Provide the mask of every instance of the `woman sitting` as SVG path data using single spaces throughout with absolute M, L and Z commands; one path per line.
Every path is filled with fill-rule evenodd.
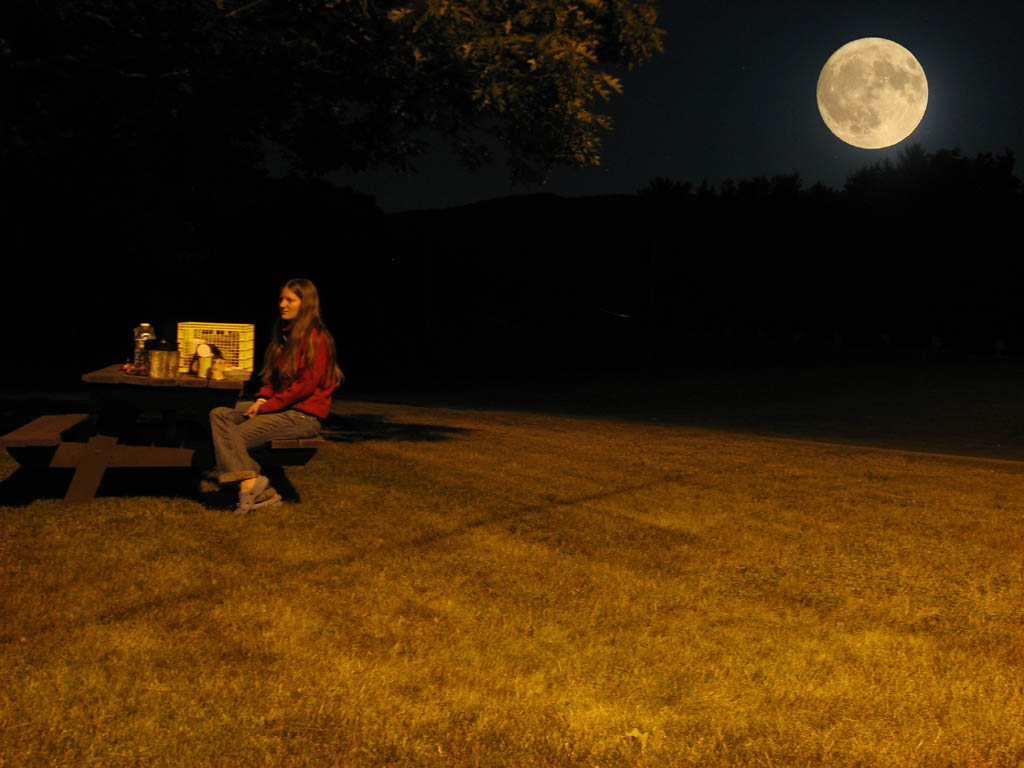
M 254 508 L 281 502 L 281 497 L 273 492 L 260 497 L 270 483 L 248 451 L 278 439 L 311 438 L 320 432 L 322 420 L 327 418 L 334 390 L 345 379 L 337 364 L 334 340 L 321 319 L 319 298 L 314 283 L 304 279 L 293 279 L 285 283 L 280 292 L 279 311 L 261 374 L 263 384 L 255 401 L 240 402 L 235 408 L 219 407 L 211 411 L 210 420 L 219 483 L 239 482 L 239 499 L 235 514 L 246 514 Z

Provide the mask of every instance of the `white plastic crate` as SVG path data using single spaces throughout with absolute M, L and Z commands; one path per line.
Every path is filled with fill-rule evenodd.
M 188 341 L 194 339 L 199 339 L 203 342 L 216 346 L 223 356 L 229 368 L 238 368 L 252 373 L 254 360 L 254 324 L 183 322 L 177 325 L 177 338 L 180 352 L 179 361 L 179 373 L 188 373 L 192 358 L 188 355 Z

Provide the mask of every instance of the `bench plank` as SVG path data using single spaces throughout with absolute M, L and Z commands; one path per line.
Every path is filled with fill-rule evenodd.
M 275 439 L 271 441 L 270 446 L 273 450 L 292 449 L 318 449 L 327 445 L 327 441 L 319 437 L 312 438 L 290 439 Z
M 91 465 L 98 455 L 103 461 L 105 467 L 192 467 L 193 448 L 124 445 L 116 443 L 116 438 L 99 435 L 92 438 L 86 443 L 66 442 L 60 444 L 50 466 L 56 468 L 70 468 Z
M 86 443 L 61 442 L 50 463 L 51 468 L 74 468 L 75 472 L 65 497 L 65 502 L 71 504 L 85 503 L 93 499 L 106 469 L 110 467 L 188 467 L 192 465 L 194 451 L 190 449 L 169 447 L 118 445 L 116 437 L 105 435 L 95 435 Z
M 306 465 L 313 457 L 319 448 L 326 446 L 328 441 L 320 437 L 292 439 L 275 439 L 255 452 L 254 457 L 259 463 L 279 467 L 300 467 Z
M 0 446 L 17 448 L 26 447 L 50 447 L 58 445 L 61 441 L 62 434 L 88 419 L 89 414 L 62 414 L 41 416 L 5 435 L 0 437 Z

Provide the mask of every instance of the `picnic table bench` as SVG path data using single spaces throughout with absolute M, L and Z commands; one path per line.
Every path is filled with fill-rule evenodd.
M 41 416 L 0 438 L 0 444 L 21 466 L 72 469 L 73 475 L 64 498 L 65 503 L 76 504 L 93 499 L 106 469 L 128 467 L 202 468 L 214 465 L 208 436 L 197 442 L 182 430 L 182 416 L 203 421 L 197 427 L 206 435 L 205 414 L 218 405 L 234 406 L 244 385 L 243 379 L 211 380 L 185 376 L 168 379 L 156 379 L 126 374 L 116 365 L 86 374 L 81 379 L 91 386 L 94 414 L 79 413 Z M 276 466 L 302 466 L 327 442 L 316 438 L 275 440 L 260 450 L 259 461 Z M 152 434 L 143 436 L 139 428 L 138 416 L 143 410 L 162 414 L 155 441 Z
M 301 466 L 306 464 L 315 454 L 317 450 L 327 445 L 327 441 L 320 436 L 311 438 L 291 439 L 276 439 L 271 441 L 269 445 L 255 451 L 259 463 L 274 466 Z
M 9 453 L 20 465 L 28 467 L 42 467 L 49 466 L 58 445 L 74 431 L 88 420 L 89 413 L 73 413 L 41 416 L 7 434 L 0 437 L 0 446 L 5 447 Z

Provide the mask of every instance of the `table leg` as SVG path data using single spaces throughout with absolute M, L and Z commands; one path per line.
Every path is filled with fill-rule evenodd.
M 98 488 L 105 470 L 109 466 L 114 449 L 117 444 L 117 438 L 106 435 L 95 435 L 86 443 L 60 443 L 51 463 L 51 467 L 74 466 L 75 471 L 64 499 L 67 504 L 77 504 L 87 502 L 93 499 Z
M 53 468 L 73 468 L 75 472 L 65 497 L 65 502 L 71 504 L 83 503 L 93 499 L 106 469 L 110 467 L 192 467 L 196 461 L 194 449 L 159 446 L 139 446 L 119 444 L 116 437 L 107 435 L 96 435 L 87 442 L 63 442 L 57 447 L 49 466 Z

